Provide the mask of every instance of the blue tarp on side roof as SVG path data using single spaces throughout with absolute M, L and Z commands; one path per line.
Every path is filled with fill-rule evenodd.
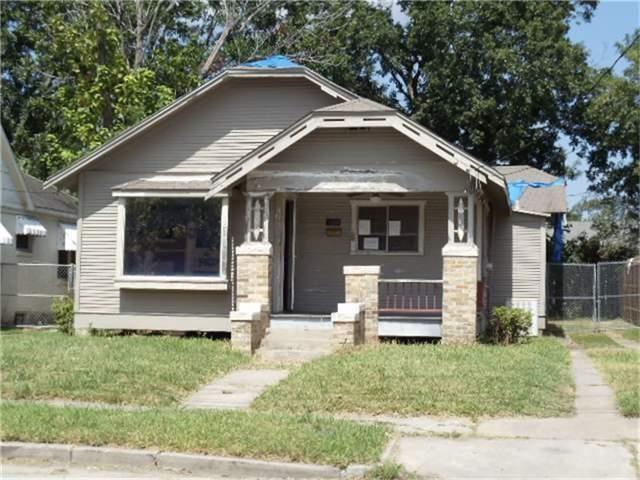
M 562 186 L 565 182 L 563 178 L 559 178 L 552 182 L 529 182 L 522 180 L 513 181 L 508 183 L 509 200 L 512 205 L 516 203 L 522 196 L 527 187 L 538 188 L 542 188 L 556 186 Z
M 274 55 L 260 60 L 244 63 L 240 65 L 244 67 L 259 68 L 271 69 L 284 68 L 290 68 L 301 67 L 301 65 L 296 63 L 292 61 L 284 55 Z

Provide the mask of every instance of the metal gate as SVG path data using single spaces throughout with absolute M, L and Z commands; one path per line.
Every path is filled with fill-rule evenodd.
M 632 259 L 627 261 L 613 262 L 603 262 L 595 264 L 551 263 L 547 265 L 547 314 L 550 321 L 560 321 L 576 330 L 588 330 L 630 328 L 633 323 L 640 324 L 636 310 L 640 302 L 640 286 L 637 280 L 640 272 L 640 259 Z

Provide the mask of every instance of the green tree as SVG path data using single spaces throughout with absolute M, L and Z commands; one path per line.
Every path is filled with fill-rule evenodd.
M 595 196 L 595 215 L 599 220 L 595 225 L 602 238 L 617 238 L 632 249 L 637 249 L 639 240 L 640 196 L 640 59 L 640 29 L 632 35 L 627 35 L 624 42 L 618 45 L 619 52 L 623 53 L 629 64 L 621 76 L 609 71 L 593 70 L 592 77 L 595 87 L 578 106 L 575 126 L 580 143 L 580 152 L 587 165 L 587 178 L 591 181 L 590 190 Z
M 401 1 L 401 7 L 410 19 L 406 27 L 397 27 L 398 39 L 392 48 L 381 49 L 379 53 L 383 71 L 392 81 L 391 92 L 403 108 L 418 121 L 486 162 L 528 164 L 556 174 L 566 174 L 565 153 L 557 144 L 560 134 L 569 132 L 567 124 L 573 102 L 581 92 L 588 69 L 584 47 L 571 42 L 567 35 L 572 21 L 577 17 L 589 19 L 594 8 L 591 3 L 538 1 L 534 2 L 419 2 Z

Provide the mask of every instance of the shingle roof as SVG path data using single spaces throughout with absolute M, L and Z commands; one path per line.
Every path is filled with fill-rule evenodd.
M 528 211 L 544 213 L 563 213 L 568 211 L 568 207 L 566 197 L 566 187 L 562 185 L 536 188 L 532 187 L 527 187 L 519 200 L 517 205 L 520 209 Z M 503 175 L 508 183 L 520 181 L 531 182 L 541 182 L 550 183 L 558 180 L 559 178 L 536 168 L 525 165 L 514 165 L 512 166 L 496 166 L 495 169 Z
M 32 200 L 33 204 L 36 209 L 42 209 L 51 210 L 76 216 L 77 214 L 77 200 L 72 196 L 66 193 L 59 191 L 54 188 L 44 190 L 42 181 L 28 174 L 24 173 L 23 175 L 26 187 Z
M 157 180 L 143 179 L 135 180 L 115 186 L 114 190 L 130 191 L 141 190 L 174 190 L 197 191 L 207 191 L 210 186 L 210 180 L 207 178 L 200 180 L 191 179 L 179 180 Z

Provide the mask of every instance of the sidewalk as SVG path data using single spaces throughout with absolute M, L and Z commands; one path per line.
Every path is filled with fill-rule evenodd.
M 441 478 L 552 478 L 637 479 L 634 448 L 640 438 L 640 420 L 622 417 L 616 410 L 614 395 L 610 387 L 606 385 L 586 354 L 579 350 L 572 350 L 572 367 L 576 385 L 576 413 L 575 417 L 534 419 L 518 418 L 493 419 L 482 421 L 477 425 L 474 435 L 456 439 L 432 437 L 404 436 L 398 440 L 391 454 L 392 459 L 418 475 Z

